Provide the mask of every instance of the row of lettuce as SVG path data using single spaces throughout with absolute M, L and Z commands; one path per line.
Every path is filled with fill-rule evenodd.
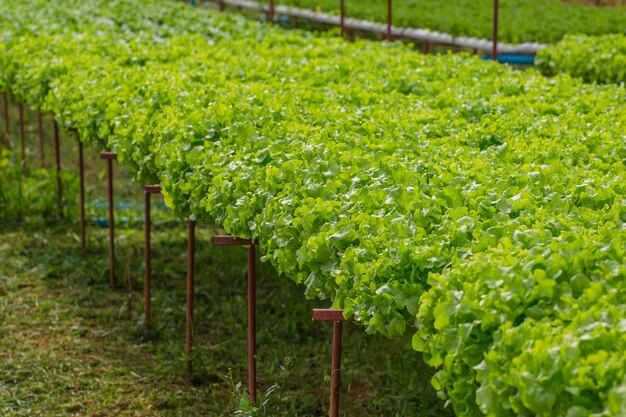
M 530 42 L 553 43 L 558 41 L 568 34 L 578 34 L 597 35 L 617 33 L 626 33 L 626 5 L 619 5 L 615 7 L 591 7 L 575 2 L 568 2 L 561 0 L 500 0 L 500 39 L 505 42 L 516 43 Z M 493 0 L 393 0 L 393 23 L 403 27 L 422 28 L 463 36 L 491 39 L 492 33 Z M 345 0 L 346 14 L 350 17 L 386 22 L 387 16 L 387 0 Z M 276 0 L 275 3 L 304 8 L 315 9 L 332 13 L 339 13 L 340 0 Z M 261 0 L 263 4 L 269 0 Z
M 615 34 L 600 36 L 569 36 L 557 44 L 541 50 L 537 56 L 536 64 L 542 73 L 551 76 L 561 73 L 566 73 L 581 78 L 587 82 L 614 83 L 626 85 L 626 35 Z
M 511 43 L 532 42 L 555 43 L 539 51 L 535 62 L 542 73 L 549 76 L 564 73 L 581 78 L 587 82 L 610 83 L 626 83 L 626 5 L 617 5 L 613 7 L 592 7 L 576 3 L 567 3 L 560 0 L 506 0 L 501 2 L 500 40 Z M 488 39 L 492 36 L 493 0 L 452 0 L 443 2 L 431 0 L 400 0 L 393 3 L 394 23 L 400 26 L 426 28 L 462 36 L 469 36 Z M 346 2 L 347 16 L 385 22 L 387 15 L 387 5 L 385 1 L 365 0 L 357 2 Z M 315 9 L 338 14 L 339 1 L 335 0 L 278 0 L 278 4 Z
M 591 85 L 564 75 L 546 79 L 534 70 L 521 73 L 465 55 L 423 56 L 400 44 L 349 42 L 273 28 L 163 0 L 31 1 L 7 0 L 0 4 L 0 86 L 35 109 L 53 113 L 63 126 L 77 128 L 81 139 L 95 148 L 115 151 L 140 183 L 162 183 L 168 204 L 181 216 L 221 224 L 229 234 L 259 239 L 264 260 L 272 263 L 281 274 L 303 285 L 307 296 L 328 299 L 371 331 L 393 336 L 413 334 L 413 345 L 438 371 L 432 383 L 460 416 L 623 416 L 626 412 L 626 94 L 620 87 Z

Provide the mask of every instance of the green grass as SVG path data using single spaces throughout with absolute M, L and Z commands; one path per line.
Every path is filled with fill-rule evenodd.
M 245 400 L 246 374 L 246 249 L 212 247 L 213 227 L 200 227 L 197 235 L 194 376 L 190 381 L 185 375 L 184 333 L 185 317 L 186 226 L 157 205 L 153 241 L 154 288 L 153 293 L 154 331 L 146 335 L 143 330 L 142 304 L 143 234 L 141 222 L 118 224 L 117 245 L 119 287 L 112 291 L 107 285 L 106 230 L 89 222 L 89 249 L 82 254 L 78 246 L 74 196 L 66 195 L 66 220 L 36 217 L 0 223 L 0 416 L 204 416 L 247 415 L 270 416 L 321 416 L 327 414 L 331 324 L 311 322 L 311 309 L 325 304 L 304 300 L 302 287 L 278 276 L 269 265 L 260 264 L 258 273 L 259 389 L 262 407 L 253 412 Z M 356 325 L 346 324 L 344 334 L 341 412 L 349 416 L 451 416 L 430 386 L 432 371 L 406 343 L 368 335 Z M 89 202 L 104 198 L 103 164 L 93 150 L 86 151 Z M 123 170 L 116 170 L 116 199 L 138 203 L 143 198 L 140 186 L 130 181 Z M 72 140 L 63 135 L 62 156 L 66 173 L 75 170 L 76 150 Z M 29 115 L 28 152 L 33 163 L 36 159 L 35 130 Z M 92 220 L 105 214 L 91 205 L 89 216 Z M 126 215 L 132 219 L 142 216 L 139 209 L 128 210 Z M 52 154 L 48 146 L 48 164 Z

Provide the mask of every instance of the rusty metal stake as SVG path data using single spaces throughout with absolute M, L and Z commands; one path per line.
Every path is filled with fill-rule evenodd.
M 393 7 L 392 0 L 387 0 L 387 27 L 386 40 L 388 41 L 392 41 L 393 39 L 392 29 L 393 23 Z
M 193 312 L 195 269 L 195 220 L 189 220 L 188 229 L 188 256 L 187 277 L 186 310 L 186 343 L 185 350 L 187 358 L 187 374 L 190 378 L 192 374 L 192 348 L 193 326 Z
M 79 177 L 79 212 L 80 220 L 79 218 L 80 226 L 79 224 L 80 232 L 80 241 L 81 249 L 84 250 L 86 249 L 86 233 L 85 198 L 85 191 L 84 168 L 84 158 L 83 145 L 77 135 L 78 149 L 78 155 Z
M 10 126 L 9 105 L 9 96 L 8 92 L 5 91 L 3 94 L 4 107 L 4 111 L 5 133 L 5 137 L 7 141 L 7 143 L 9 142 L 10 134 Z
M 161 194 L 161 187 L 157 185 L 144 185 L 145 203 L 144 209 L 145 207 L 144 237 L 145 241 L 144 248 L 144 330 L 148 331 L 151 324 L 151 194 Z
M 219 11 L 223 12 L 224 10 L 225 12 L 225 4 L 224 0 L 219 0 Z
M 24 107 L 23 103 L 19 103 L 18 107 L 19 109 L 19 126 L 20 132 L 21 154 L 21 165 L 22 175 L 26 177 L 27 166 L 26 157 L 25 142 L 24 111 Z
M 38 134 L 40 155 L 40 159 L 41 167 L 45 169 L 45 157 L 44 140 L 43 117 L 42 113 L 38 113 Z
M 429 54 L 430 48 L 430 42 L 427 40 L 425 40 L 422 45 L 422 50 L 423 54 Z
M 256 391 L 257 352 L 256 333 L 256 252 L 254 244 L 248 247 L 248 372 L 249 392 L 250 400 L 255 405 L 257 396 Z
M 499 15 L 499 0 L 494 0 L 493 15 L 493 32 L 492 59 L 497 62 L 498 59 L 498 37 Z
M 214 245 L 219 246 L 248 246 L 248 309 L 248 386 L 249 398 L 252 403 L 256 404 L 257 395 L 256 386 L 257 376 L 256 378 L 257 370 L 256 315 L 256 247 L 259 243 L 256 241 L 228 236 L 219 235 L 214 237 Z
M 312 319 L 315 321 L 333 321 L 332 359 L 331 368 L 330 401 L 329 417 L 339 417 L 339 412 L 340 381 L 341 359 L 342 329 L 342 321 L 354 321 L 354 316 L 346 320 L 343 316 L 343 311 L 335 309 L 314 309 Z
M 342 321 L 333 321 L 333 328 L 332 355 L 331 376 L 330 399 L 330 411 L 329 413 L 330 417 L 338 417 L 339 413 L 340 380 L 341 358 L 342 328 Z
M 150 237 L 151 229 L 150 221 L 151 201 L 151 194 L 145 186 L 144 188 L 144 196 L 145 200 L 144 205 L 144 330 L 146 331 L 150 328 L 151 312 L 151 251 L 150 247 L 151 243 L 151 235 Z
M 109 243 L 109 285 L 114 288 L 115 285 L 115 253 L 114 230 L 114 208 L 113 185 L 113 160 L 117 159 L 117 154 L 113 152 L 101 152 L 100 158 L 107 161 L 107 185 L 108 207 L 108 221 Z
M 340 0 L 340 35 L 342 38 L 345 37 L 345 0 Z
M 269 11 L 268 20 L 272 23 L 276 22 L 275 21 L 275 0 L 270 0 L 269 3 Z
M 58 122 L 55 119 L 53 124 L 54 136 L 55 155 L 56 169 L 57 195 L 57 214 L 60 220 L 63 217 L 62 186 L 61 171 L 60 149 L 59 130 Z

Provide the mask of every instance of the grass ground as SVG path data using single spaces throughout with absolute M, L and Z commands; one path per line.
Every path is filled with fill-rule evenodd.
M 99 227 L 96 220 L 106 216 L 105 209 L 93 202 L 104 200 L 103 164 L 93 149 L 86 152 L 89 211 L 88 250 L 79 251 L 74 196 L 66 191 L 66 219 L 31 217 L 0 221 L 0 415 L 5 416 L 320 416 L 327 414 L 331 324 L 311 322 L 311 308 L 327 306 L 324 302 L 305 301 L 303 290 L 262 263 L 258 271 L 259 408 L 253 411 L 245 399 L 246 361 L 246 249 L 212 247 L 213 227 L 203 226 L 197 231 L 194 377 L 186 379 L 184 345 L 186 249 L 186 224 L 172 217 L 166 209 L 156 207 L 153 235 L 153 297 L 154 331 L 147 336 L 142 329 L 143 226 L 140 221 L 143 193 L 123 169 L 116 169 L 116 199 L 134 204 L 119 217 L 117 246 L 119 287 L 113 290 L 107 286 L 106 228 Z M 451 416 L 430 386 L 431 371 L 406 340 L 392 340 L 365 334 L 362 328 L 348 323 L 344 331 L 341 414 L 348 416 Z M 62 145 L 63 170 L 68 173 L 75 171 L 76 147 L 73 140 L 64 135 Z M 29 113 L 27 126 L 29 165 L 37 164 L 36 129 L 33 115 Z M 50 119 L 46 119 L 47 162 L 52 162 Z M 16 134 L 11 139 L 16 147 Z

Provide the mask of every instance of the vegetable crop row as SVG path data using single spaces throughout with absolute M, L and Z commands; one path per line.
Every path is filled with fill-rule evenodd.
M 550 76 L 560 73 L 566 73 L 589 82 L 626 84 L 626 35 L 615 34 L 602 36 L 569 36 L 557 44 L 544 49 L 537 55 L 536 65 L 545 74 Z
M 626 33 L 626 6 L 622 5 L 614 7 L 591 7 L 575 3 L 567 3 L 561 0 L 500 0 L 500 40 L 509 43 L 538 42 L 543 43 L 555 43 L 568 34 L 582 34 L 595 35 L 614 33 Z M 393 13 L 395 26 L 430 29 L 455 35 L 491 39 L 492 27 L 493 0 L 394 0 Z M 387 14 L 386 1 L 376 0 L 345 0 L 346 14 L 351 17 L 386 23 Z M 275 4 L 281 4 L 312 9 L 319 9 L 332 13 L 339 13 L 339 0 L 276 0 Z M 268 4 L 266 0 L 260 1 Z
M 413 333 L 413 344 L 439 372 L 432 382 L 460 416 L 620 416 L 626 413 L 626 123 L 626 91 L 615 86 L 590 85 L 563 75 L 549 80 L 532 70 L 523 73 L 465 55 L 423 56 L 400 44 L 354 43 L 297 32 L 290 32 L 168 2 L 142 0 L 30 2 L 8 0 L 0 4 L 0 86 L 37 109 L 53 113 L 64 126 L 78 129 L 81 139 L 99 149 L 113 150 L 139 181 L 162 184 L 167 204 L 182 216 L 223 225 L 228 234 L 259 240 L 264 257 L 282 274 L 303 285 L 307 296 L 327 299 L 373 331 L 394 337 Z

